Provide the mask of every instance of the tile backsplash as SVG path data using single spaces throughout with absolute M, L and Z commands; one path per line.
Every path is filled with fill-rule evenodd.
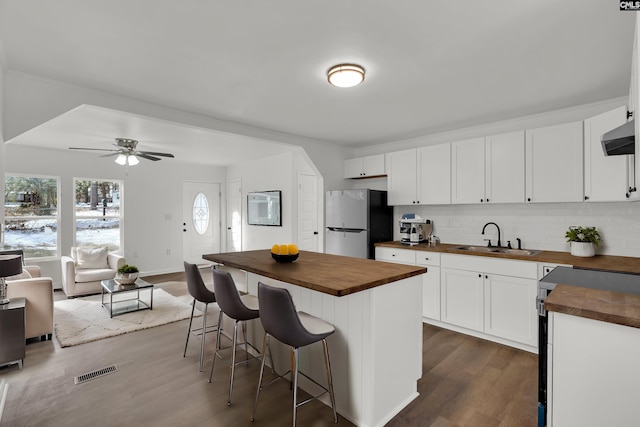
M 486 245 L 484 238 L 490 238 L 493 244 L 497 244 L 497 232 L 494 226 L 487 227 L 485 236 L 480 233 L 487 222 L 496 222 L 500 227 L 502 244 L 506 246 L 509 239 L 513 247 L 517 247 L 516 238 L 522 239 L 522 248 L 531 249 L 562 251 L 570 251 L 569 244 L 563 236 L 570 225 L 597 226 L 601 236 L 601 242 L 596 254 L 601 254 L 640 257 L 640 202 L 586 203 L 516 204 L 460 205 L 430 206 L 395 206 L 394 211 L 394 240 L 400 239 L 397 223 L 403 213 L 414 213 L 422 217 L 434 221 L 433 234 L 439 237 L 442 243 Z

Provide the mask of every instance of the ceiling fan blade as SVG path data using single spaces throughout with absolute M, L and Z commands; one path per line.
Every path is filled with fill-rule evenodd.
M 102 155 L 98 157 L 112 157 L 120 154 L 120 153 L 116 151 L 116 152 L 111 153 Z M 115 151 L 114 149 L 113 151 Z
M 138 152 L 134 154 L 136 155 L 135 156 L 144 158 L 150 160 L 154 161 L 158 161 L 161 160 L 160 158 L 149 155 L 142 152 Z
M 74 147 L 68 147 L 68 149 L 77 150 L 82 150 L 99 151 L 116 152 L 120 150 L 101 149 L 90 148 Z
M 174 158 L 175 157 L 173 154 L 167 153 L 157 152 L 143 151 L 138 152 L 147 155 L 158 156 Z

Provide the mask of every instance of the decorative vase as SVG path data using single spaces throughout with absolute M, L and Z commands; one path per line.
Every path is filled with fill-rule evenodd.
M 595 247 L 594 243 L 590 242 L 571 242 L 571 255 L 579 257 L 593 257 L 595 254 Z
M 138 277 L 138 273 L 134 273 L 116 273 L 115 279 L 114 279 L 118 284 L 123 285 L 130 285 L 134 283 Z

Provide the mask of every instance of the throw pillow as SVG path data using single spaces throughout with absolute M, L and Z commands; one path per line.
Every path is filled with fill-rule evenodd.
M 77 247 L 77 269 L 105 269 L 109 268 L 107 259 L 108 251 L 108 247 Z
M 6 277 L 5 280 L 9 281 L 14 280 L 27 279 L 32 277 L 30 273 L 26 270 L 23 270 L 22 273 L 21 273 L 17 275 Z

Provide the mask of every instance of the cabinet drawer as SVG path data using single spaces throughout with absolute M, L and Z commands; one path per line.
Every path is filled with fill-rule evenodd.
M 375 251 L 376 251 L 376 260 L 387 261 L 399 263 L 415 265 L 416 263 L 416 255 L 414 250 L 405 250 L 392 248 L 382 247 L 377 247 Z
M 464 255 L 444 254 L 441 258 L 441 266 L 454 269 L 488 273 L 503 275 L 507 276 L 537 279 L 538 273 L 537 263 L 528 261 L 515 260 L 468 255 Z
M 418 265 L 431 266 L 440 266 L 441 254 L 437 252 L 421 251 L 415 251 L 415 255 L 416 259 L 415 263 Z

